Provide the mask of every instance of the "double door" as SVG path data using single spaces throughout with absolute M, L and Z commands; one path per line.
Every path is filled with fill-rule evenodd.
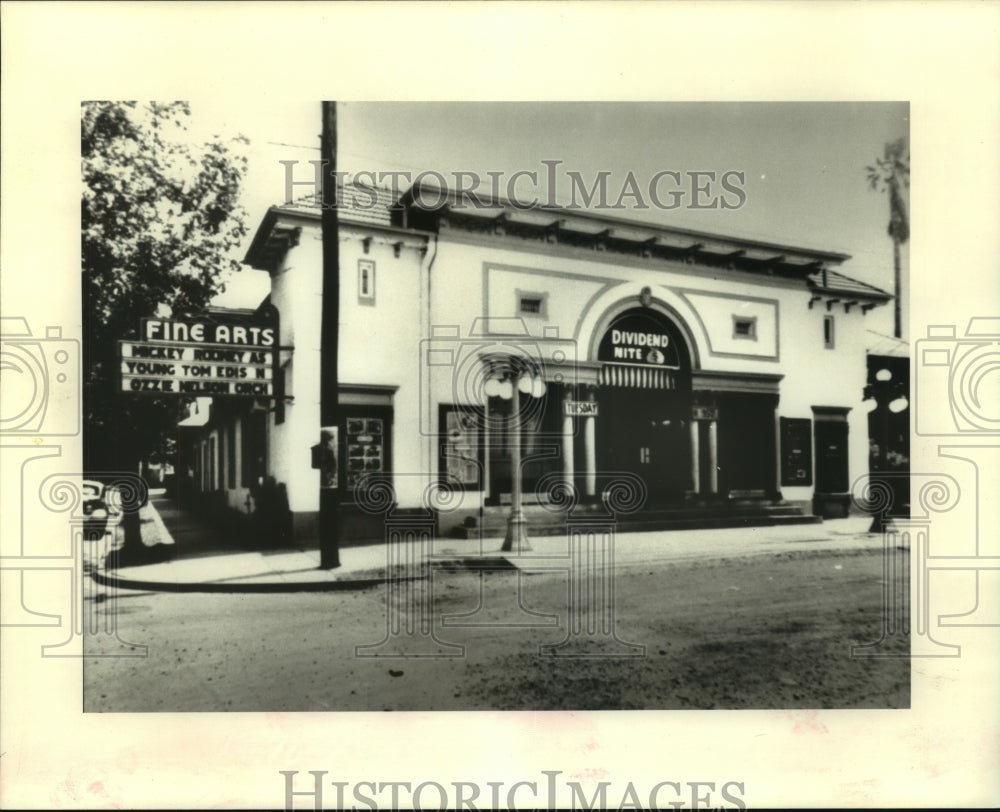
M 603 389 L 599 396 L 600 412 L 597 422 L 598 487 L 616 472 L 629 472 L 643 479 L 647 492 L 646 509 L 655 509 L 683 501 L 687 490 L 691 489 L 690 398 L 689 393 L 655 390 Z

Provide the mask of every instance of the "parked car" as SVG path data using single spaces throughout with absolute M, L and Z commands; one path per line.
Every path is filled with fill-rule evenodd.
M 82 484 L 83 497 L 82 502 L 82 510 L 85 517 L 83 525 L 84 531 L 84 539 L 90 541 L 98 541 L 102 539 L 107 529 L 109 515 L 108 506 L 105 500 L 105 487 L 102 483 L 92 480 L 84 480 Z

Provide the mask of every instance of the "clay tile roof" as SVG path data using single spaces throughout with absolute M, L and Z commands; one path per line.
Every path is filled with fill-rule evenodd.
M 873 330 L 867 330 L 866 350 L 868 354 L 873 355 L 904 358 L 909 356 L 909 345 L 907 341 L 880 333 Z
M 391 225 L 391 207 L 397 202 L 391 190 L 378 187 L 365 187 L 361 189 L 350 186 L 346 191 L 340 186 L 342 201 L 339 211 L 340 219 L 346 222 L 360 224 Z M 282 205 L 278 208 L 283 211 L 298 213 L 317 214 L 321 211 L 321 194 L 315 193 Z
M 828 269 L 816 271 L 807 277 L 810 288 L 823 293 L 852 295 L 880 299 L 892 299 L 891 294 L 875 286 L 856 280 L 837 271 Z

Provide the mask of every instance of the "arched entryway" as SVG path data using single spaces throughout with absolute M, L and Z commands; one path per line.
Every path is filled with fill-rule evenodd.
M 595 360 L 601 363 L 596 396 L 600 411 L 597 427 L 597 462 L 599 475 L 623 471 L 635 474 L 645 482 L 647 490 L 647 507 L 654 509 L 682 503 L 693 487 L 691 426 L 692 404 L 691 352 L 679 325 L 663 311 L 649 307 L 637 307 L 620 312 L 608 322 L 598 340 Z

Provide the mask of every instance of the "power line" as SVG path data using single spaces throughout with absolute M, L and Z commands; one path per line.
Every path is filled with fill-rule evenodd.
M 267 141 L 266 144 L 271 145 L 295 148 L 308 150 L 315 151 L 321 151 L 321 148 L 317 146 L 313 147 L 282 142 Z

